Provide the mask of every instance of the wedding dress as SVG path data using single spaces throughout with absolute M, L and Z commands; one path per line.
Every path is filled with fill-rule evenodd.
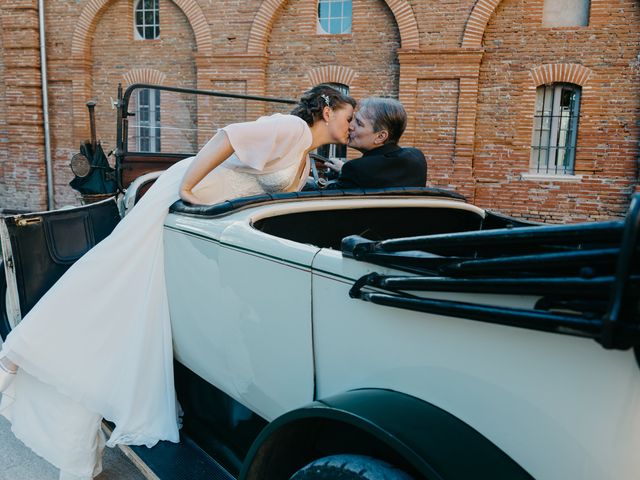
M 114 423 L 115 427 L 106 445 L 128 444 L 153 446 L 159 440 L 179 441 L 177 405 L 173 383 L 172 339 L 164 274 L 163 225 L 169 206 L 178 199 L 178 186 L 193 157 L 178 162 L 167 170 L 109 236 L 88 252 L 51 288 L 7 337 L 0 356 L 6 356 L 20 367 L 16 377 L 3 396 L 0 411 L 11 423 L 14 434 L 35 452 L 59 468 L 70 478 L 91 478 L 98 473 L 105 439 L 100 429 L 102 417 Z M 206 176 L 192 191 L 206 204 L 232 198 L 282 190 L 293 183 L 300 189 L 305 175 L 298 178 L 300 165 L 311 142 L 311 130 L 301 118 L 277 114 L 252 122 L 230 125 L 224 129 L 236 153 Z

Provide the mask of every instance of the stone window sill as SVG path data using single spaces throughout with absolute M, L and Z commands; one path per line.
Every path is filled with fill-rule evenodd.
M 520 177 L 522 180 L 535 181 L 543 181 L 566 182 L 578 182 L 582 180 L 582 175 L 578 175 L 568 174 L 564 175 L 554 174 L 548 174 L 526 173 L 521 173 Z

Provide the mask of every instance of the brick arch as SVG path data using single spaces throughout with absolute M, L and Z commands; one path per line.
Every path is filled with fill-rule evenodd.
M 478 0 L 474 6 L 466 23 L 463 35 L 462 44 L 462 48 L 472 48 L 479 49 L 482 45 L 482 41 L 486 27 L 491 17 L 502 0 Z
M 260 55 L 265 53 L 267 47 L 269 34 L 278 13 L 287 0 L 264 0 L 254 18 L 250 31 L 247 49 L 247 54 Z M 401 41 L 401 47 L 405 49 L 419 49 L 419 35 L 416 18 L 410 5 L 406 0 L 384 0 L 394 15 L 400 33 Z
M 128 86 L 137 83 L 153 84 L 158 85 L 163 85 L 167 75 L 158 70 L 147 68 L 139 68 L 137 69 L 133 69 L 123 75 L 123 85 Z
M 585 66 L 578 64 L 559 63 L 557 64 L 546 64 L 535 68 L 530 71 L 531 76 L 534 86 L 538 86 L 560 82 L 570 83 L 582 86 L 586 85 L 593 71 Z
M 72 58 L 82 60 L 86 58 L 86 54 L 90 46 L 92 38 L 91 34 L 95 26 L 100 15 L 114 0 L 90 0 L 85 6 L 82 11 L 76 25 L 72 40 L 71 51 Z M 206 55 L 212 55 L 212 41 L 207 21 L 202 10 L 195 0 L 172 0 L 182 11 L 187 18 L 194 32 L 198 53 Z
M 347 67 L 335 65 L 328 65 L 311 70 L 307 73 L 307 77 L 309 78 L 311 86 L 323 83 L 336 83 L 346 85 L 348 86 L 352 84 L 357 75 L 355 71 Z

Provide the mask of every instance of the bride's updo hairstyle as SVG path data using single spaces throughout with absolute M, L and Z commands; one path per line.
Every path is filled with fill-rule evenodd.
M 312 88 L 303 94 L 297 106 L 292 110 L 291 114 L 299 117 L 306 121 L 310 127 L 317 121 L 322 119 L 324 107 L 328 106 L 332 109 L 339 109 L 346 105 L 350 105 L 355 108 L 356 102 L 353 98 L 340 92 L 340 91 L 329 85 L 321 84 Z

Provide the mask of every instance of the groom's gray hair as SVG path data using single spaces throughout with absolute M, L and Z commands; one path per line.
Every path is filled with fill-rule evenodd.
M 385 143 L 397 143 L 404 132 L 407 124 L 407 115 L 405 110 L 400 102 L 392 98 L 374 97 L 369 97 L 362 100 L 359 104 L 359 113 L 372 122 L 374 133 L 385 129 L 389 135 Z

